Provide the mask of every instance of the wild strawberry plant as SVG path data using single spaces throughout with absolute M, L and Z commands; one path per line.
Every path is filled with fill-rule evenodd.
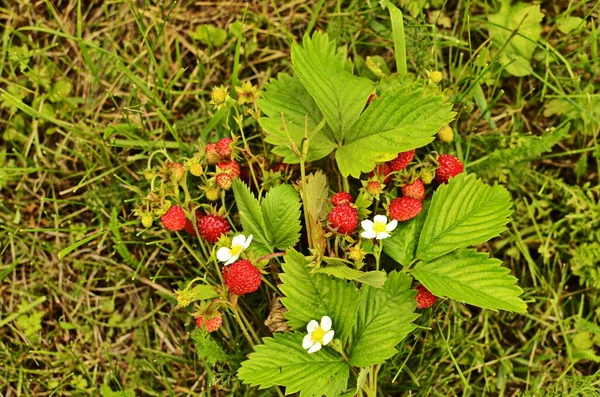
M 192 307 L 197 329 L 192 335 L 201 357 L 210 363 L 232 360 L 235 352 L 207 334 L 219 330 L 223 323 L 235 322 L 254 349 L 236 371 L 241 382 L 261 388 L 284 385 L 287 394 L 297 392 L 302 396 L 376 395 L 378 368 L 398 353 L 396 346 L 415 329 L 420 310 L 425 310 L 441 299 L 450 299 L 487 309 L 526 312 L 516 278 L 498 261 L 476 247 L 503 232 L 511 216 L 511 197 L 501 185 L 487 185 L 475 175 L 465 173 L 462 161 L 452 154 L 438 154 L 426 148 L 437 136 L 443 144 L 453 140 L 453 131 L 449 126 L 454 116 L 446 94 L 439 85 L 441 74 L 426 79 L 396 74 L 374 81 L 354 74 L 352 63 L 326 34 L 316 33 L 291 47 L 293 74 L 280 74 L 259 93 L 251 86 L 236 87 L 237 103 L 225 86 L 213 90 L 211 102 L 224 118 L 229 136 L 204 145 L 192 158 L 164 162 L 158 174 L 147 171 L 153 190 L 136 210 L 147 228 L 159 216 L 165 228 L 196 236 L 198 243 L 194 256 L 202 267 L 201 275 L 177 291 L 178 307 Z M 242 306 L 243 298 L 260 290 L 271 305 L 266 332 L 247 311 L 250 299 Z M 254 127 L 252 120 L 258 120 L 260 142 L 253 145 L 247 135 Z M 273 155 L 283 159 L 273 165 Z M 223 337 L 231 337 L 231 328 Z

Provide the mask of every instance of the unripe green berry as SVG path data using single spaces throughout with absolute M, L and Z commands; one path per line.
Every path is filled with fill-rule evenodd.
M 437 134 L 438 139 L 443 142 L 448 143 L 452 142 L 454 138 L 454 134 L 452 128 L 448 125 L 446 125 L 439 130 Z
M 437 71 L 431 71 L 429 75 L 429 79 L 435 84 L 436 84 L 440 83 L 443 79 L 443 75 L 441 72 Z

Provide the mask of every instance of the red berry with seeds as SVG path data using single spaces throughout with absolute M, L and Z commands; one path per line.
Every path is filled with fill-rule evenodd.
M 187 219 L 185 215 L 184 210 L 180 207 L 175 205 L 170 207 L 168 211 L 161 217 L 161 219 L 165 228 L 172 231 L 178 231 L 184 229 Z
M 454 177 L 463 172 L 464 168 L 462 162 L 456 157 L 452 155 L 446 154 L 440 154 L 438 160 L 438 167 L 436 170 L 435 180 L 439 183 L 447 183 L 450 178 Z
M 224 190 L 228 190 L 232 187 L 233 179 L 232 175 L 231 175 L 227 173 L 220 173 L 216 175 L 216 183 L 220 188 Z
M 210 243 L 216 243 L 222 235 L 226 234 L 230 230 L 230 226 L 228 222 L 225 218 L 219 216 L 213 215 L 206 215 L 197 221 L 197 225 L 200 236 Z
M 422 205 L 421 201 L 411 197 L 400 197 L 392 200 L 389 205 L 389 209 L 390 217 L 398 221 L 406 221 L 411 219 L 415 217 L 420 213 L 422 209 Z
M 428 308 L 432 306 L 437 301 L 437 297 L 435 296 L 428 290 L 422 285 L 420 285 L 415 288 L 418 292 L 415 298 L 417 302 L 417 308 L 422 309 Z
M 189 219 L 186 219 L 186 223 L 184 229 L 187 232 L 192 236 L 196 236 L 197 234 L 193 224 Z M 202 218 L 203 214 L 199 211 L 195 211 L 195 222 L 197 223 L 200 218 Z
M 399 153 L 396 159 L 392 160 L 387 163 L 391 171 L 398 171 L 406 168 L 413 159 L 415 154 L 415 150 L 409 150 L 411 151 L 403 152 Z
M 344 192 L 339 192 L 335 194 L 334 194 L 331 200 L 333 205 L 338 206 L 345 203 L 354 203 L 354 199 L 350 193 Z
M 205 149 L 206 153 L 207 163 L 210 165 L 214 165 L 221 161 L 221 157 L 216 150 L 216 144 L 212 143 L 208 144 L 207 144 Z
M 222 271 L 224 280 L 226 285 L 231 292 L 236 295 L 244 295 L 255 291 L 259 288 L 262 281 L 262 276 L 258 268 L 256 268 L 249 260 L 240 260 L 230 265 L 224 266 Z
M 232 148 L 233 140 L 230 138 L 221 138 L 217 143 L 215 149 L 216 151 L 222 159 L 230 159 L 232 155 Z
M 209 318 L 205 318 L 202 316 L 196 318 L 196 324 L 198 328 L 203 329 L 210 333 L 211 332 L 217 331 L 220 327 L 222 323 L 222 316 L 220 312 L 216 312 L 215 315 Z
M 331 212 L 329 213 L 328 218 L 332 228 L 337 230 L 337 232 L 343 234 L 347 234 L 351 233 L 356 229 L 359 220 L 358 215 L 357 209 L 348 203 L 344 203 L 346 204 L 341 204 L 333 208 Z
M 230 161 L 226 162 L 219 162 L 216 167 L 222 171 L 227 172 L 234 178 L 240 177 L 240 168 L 237 162 L 235 161 Z
M 422 202 L 425 198 L 425 187 L 423 183 L 420 179 L 416 179 L 412 184 L 407 184 L 401 187 L 402 196 L 414 198 Z

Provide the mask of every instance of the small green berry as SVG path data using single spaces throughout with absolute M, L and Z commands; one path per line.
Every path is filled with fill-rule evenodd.
M 429 79 L 435 84 L 439 84 L 443 79 L 443 75 L 441 72 L 437 71 L 431 71 L 429 75 Z
M 454 138 L 454 134 L 452 128 L 448 125 L 446 125 L 439 130 L 437 134 L 438 139 L 443 142 L 448 143 L 452 142 Z

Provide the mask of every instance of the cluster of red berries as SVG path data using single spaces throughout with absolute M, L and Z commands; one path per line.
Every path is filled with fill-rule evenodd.
M 229 232 L 230 228 L 229 222 L 223 217 L 216 215 L 205 215 L 196 210 L 195 217 L 196 226 L 201 237 L 210 243 L 216 243 L 220 237 Z M 187 218 L 183 209 L 179 206 L 173 204 L 161 219 L 165 228 L 172 231 L 176 231 L 185 230 L 192 235 L 196 236 L 196 231 L 192 222 Z
M 216 165 L 217 171 L 215 179 L 217 186 L 224 190 L 228 190 L 231 188 L 234 178 L 239 178 L 241 174 L 239 164 L 233 159 L 234 155 L 235 145 L 234 141 L 230 138 L 221 138 L 216 144 L 214 143 L 207 144 L 205 149 L 206 153 L 207 163 L 210 165 Z

